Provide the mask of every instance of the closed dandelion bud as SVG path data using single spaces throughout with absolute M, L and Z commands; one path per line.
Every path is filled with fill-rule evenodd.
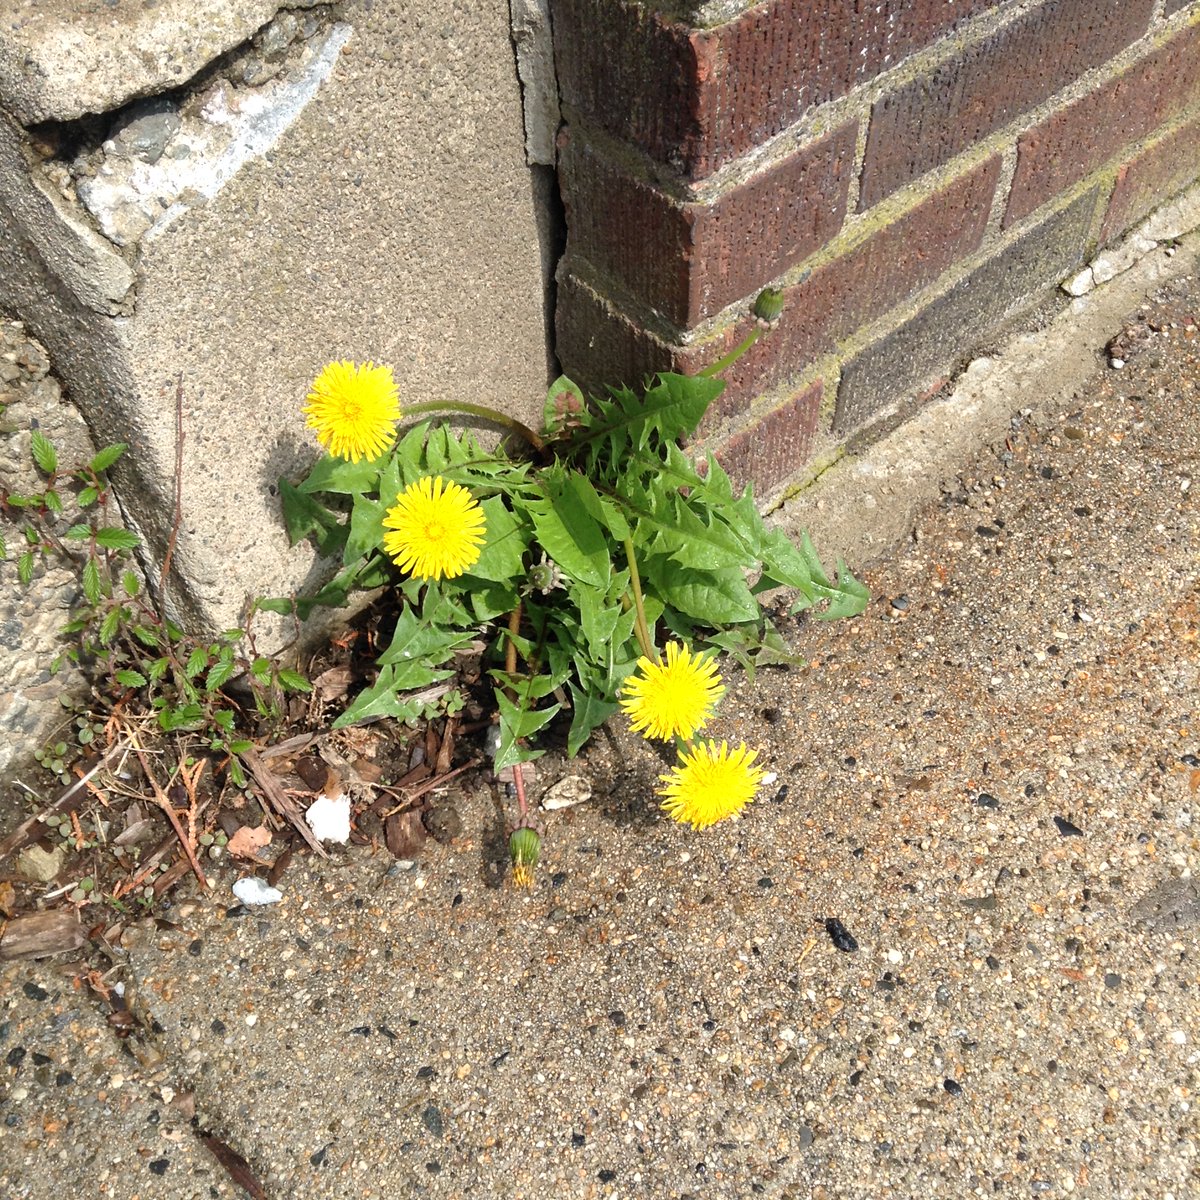
M 784 309 L 785 301 L 785 294 L 782 289 L 770 288 L 764 288 L 757 297 L 754 306 L 754 316 L 760 320 L 771 324 L 778 319 Z
M 540 856 L 541 838 L 535 830 L 526 826 L 516 829 L 511 836 L 509 845 L 510 857 L 513 866 L 514 882 L 520 887 L 532 887 L 534 880 L 534 872 Z

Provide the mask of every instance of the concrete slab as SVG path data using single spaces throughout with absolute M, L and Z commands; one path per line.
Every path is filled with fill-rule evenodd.
M 217 57 L 245 41 L 274 17 L 281 5 L 271 0 L 102 0 L 4 0 L 0 5 L 0 95 L 4 106 L 23 126 L 109 112 L 133 99 L 180 87 Z M 321 0 L 289 0 L 288 8 L 305 9 Z
M 118 484 L 129 521 L 161 556 L 173 526 L 177 383 L 183 384 L 182 520 L 175 560 L 186 585 L 174 599 L 185 611 L 219 629 L 237 624 L 248 595 L 285 593 L 304 587 L 313 560 L 285 545 L 274 492 L 277 475 L 303 469 L 316 454 L 299 412 L 308 384 L 327 360 L 345 358 L 390 362 L 405 401 L 465 396 L 531 418 L 539 412 L 548 378 L 544 297 L 550 269 L 544 183 L 525 162 L 521 99 L 506 8 L 487 5 L 468 12 L 449 0 L 413 8 L 399 0 L 362 1 L 288 37 L 259 37 L 192 83 L 179 78 L 166 109 L 124 108 L 96 122 L 30 133 L 11 122 L 0 131 L 0 308 L 14 312 L 51 351 L 64 384 L 101 442 L 127 440 L 134 448 Z
M 916 537 L 864 573 L 875 599 L 859 619 L 827 625 L 806 619 L 786 631 L 808 667 L 760 671 L 753 683 L 731 669 L 714 736 L 758 744 L 773 781 L 739 819 L 699 834 L 661 819 L 652 792 L 664 760 L 619 723 L 568 769 L 594 783 L 594 799 L 552 814 L 533 892 L 499 885 L 504 802 L 482 778 L 447 791 L 462 832 L 406 867 L 367 846 L 339 849 L 328 863 L 298 854 L 278 879 L 281 903 L 251 910 L 233 901 L 234 866 L 208 858 L 213 892 L 177 896 L 82 961 L 0 964 L 0 1193 L 27 1200 L 88 1196 L 231 1200 L 243 1191 L 204 1149 L 196 1130 L 210 1130 L 242 1156 L 266 1195 L 294 1200 L 491 1197 L 775 1197 L 779 1200 L 875 1200 L 880 1196 L 1187 1197 L 1196 1187 L 1197 841 L 1200 536 L 1192 482 L 1200 449 L 1200 279 L 1166 287 L 1149 312 L 1144 347 L 1121 373 L 1092 360 L 1068 414 L 1050 415 L 1040 376 L 1012 377 L 1004 439 L 947 468 L 945 498 L 915 514 Z M 73 978 L 89 966 L 117 984 L 143 1032 L 120 1053 Z M 567 764 L 546 756 L 534 800 Z M 855 939 L 831 937 L 831 918 Z

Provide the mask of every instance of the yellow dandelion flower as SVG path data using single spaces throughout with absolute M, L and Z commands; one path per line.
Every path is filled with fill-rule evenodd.
M 648 738 L 670 740 L 676 736 L 689 741 L 711 716 L 724 691 L 714 660 L 710 657 L 691 654 L 688 648 L 673 641 L 666 646 L 666 665 L 656 664 L 644 656 L 638 660 L 637 671 L 626 683 L 619 707 L 631 718 L 631 727 Z
M 451 578 L 460 575 L 476 562 L 480 556 L 485 530 L 485 517 L 479 505 L 465 488 L 453 482 L 444 482 L 441 477 L 425 477 L 406 488 L 382 521 L 386 529 L 383 540 L 384 549 L 400 568 L 421 579 Z
M 660 776 L 661 787 L 656 792 L 663 797 L 662 807 L 673 820 L 690 824 L 697 830 L 703 829 L 737 813 L 752 800 L 765 772 L 753 765 L 759 751 L 748 749 L 743 742 L 731 752 L 726 743 L 702 743 L 680 755 L 678 765 L 667 775 Z
M 313 382 L 303 411 L 320 444 L 336 457 L 354 462 L 364 459 L 370 461 L 382 455 L 394 442 L 396 424 L 402 415 L 391 367 L 340 361 L 326 365 Z

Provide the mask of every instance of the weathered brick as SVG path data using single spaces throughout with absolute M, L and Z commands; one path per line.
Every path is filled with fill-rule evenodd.
M 1019 138 L 1017 164 L 1004 221 L 1006 225 L 1018 220 L 1107 160 L 1125 146 L 1147 134 L 1183 110 L 1200 95 L 1200 24 L 1187 29 L 1119 76 L 1049 117 Z
M 936 69 L 885 95 L 873 106 L 860 191 L 860 210 L 864 210 L 936 166 L 941 165 L 1049 97 L 1090 69 L 1113 57 L 1145 33 L 1155 0 L 1048 0 Z
M 787 128 L 811 108 L 843 94 L 1003 0 L 879 0 L 868 5 L 839 0 L 769 0 L 712 29 L 695 29 L 623 0 L 552 0 L 556 61 L 564 105 L 693 179 L 700 178 Z
M 849 251 L 825 263 L 787 290 L 785 309 L 774 332 L 759 341 L 725 373 L 731 396 L 748 398 L 797 378 L 817 357 L 833 349 L 837 342 L 934 281 L 943 271 L 978 248 L 984 234 L 1000 170 L 999 156 L 995 156 L 952 182 Z M 732 350 L 751 330 L 754 320 L 749 317 L 726 330 L 722 336 L 676 354 L 674 368 L 691 374 Z
M 828 242 L 842 228 L 853 165 L 857 127 L 851 123 L 706 203 L 683 202 L 628 174 L 575 136 L 563 138 L 562 173 L 570 267 L 578 273 L 580 259 L 600 278 L 617 280 L 623 289 L 682 329 L 689 328 L 742 297 L 754 293 Z
M 636 386 L 655 372 L 673 369 L 673 350 L 668 343 L 641 327 L 568 270 L 560 268 L 558 275 L 555 348 L 564 372 L 589 393 L 602 393 L 607 386 L 627 385 Z M 737 412 L 724 412 L 724 416 L 738 416 Z
M 1182 126 L 1152 145 L 1120 168 L 1101 234 L 1101 243 L 1112 240 L 1200 176 L 1200 118 Z
M 716 450 L 716 458 L 729 475 L 737 490 L 752 483 L 756 496 L 761 499 L 770 496 L 795 475 L 808 459 L 819 416 L 823 395 L 823 383 L 817 380 L 785 403 L 762 416 L 727 440 Z
M 835 432 L 846 433 L 868 421 L 892 403 L 921 391 L 927 382 L 1038 293 L 1054 286 L 1083 259 L 1100 190 L 1095 187 L 1021 236 L 1005 250 L 990 259 L 898 329 L 859 353 L 843 367 L 834 422 Z
M 982 241 L 999 173 L 999 157 L 993 157 L 951 183 L 852 249 L 812 272 L 787 290 L 786 306 L 777 326 L 723 374 L 728 388 L 714 407 L 714 415 L 722 417 L 746 411 L 753 398 L 768 390 L 791 385 L 817 357 L 834 348 L 838 341 L 935 280 L 945 269 L 973 252 Z M 688 345 L 674 344 L 668 330 L 650 334 L 567 273 L 563 272 L 559 295 L 557 351 L 567 373 L 593 390 L 606 384 L 637 382 L 656 371 L 669 369 L 693 374 L 729 352 L 742 341 L 755 325 L 751 315 L 731 324 L 721 336 Z

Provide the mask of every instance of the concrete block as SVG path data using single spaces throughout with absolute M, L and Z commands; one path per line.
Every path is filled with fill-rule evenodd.
M 392 364 L 404 403 L 456 396 L 482 401 L 535 421 L 548 379 L 545 303 L 553 230 L 543 189 L 524 160 L 521 102 L 507 10 L 438 0 L 416 7 L 397 0 L 375 0 L 297 14 L 244 0 L 228 4 L 219 60 L 204 19 L 211 5 L 159 1 L 179 24 L 160 27 L 162 70 L 81 102 L 86 111 L 169 85 L 155 107 L 142 102 L 75 123 L 29 127 L 0 118 L 0 307 L 19 316 L 46 347 L 99 442 L 126 441 L 133 447 L 116 479 L 127 518 L 160 557 L 173 533 L 177 386 L 182 393 L 182 516 L 174 558 L 182 582 L 174 599 L 183 612 L 219 628 L 237 624 L 247 596 L 301 591 L 328 570 L 285 542 L 274 492 L 278 474 L 302 472 L 318 453 L 299 412 L 308 384 L 323 364 L 338 357 Z M 53 98 L 83 86 L 75 66 L 48 57 L 17 59 L 16 38 L 27 35 L 33 17 L 0 33 L 8 75 L 0 75 L 0 109 L 39 120 L 78 111 Z M 120 26 L 89 61 L 113 65 L 136 40 L 131 25 Z M 119 0 L 112 9 L 133 22 L 142 5 Z M 79 11 L 64 1 L 46 12 Z M 87 37 L 110 27 L 98 18 Z
M 157 4 L 143 0 L 40 0 L 33 4 L 7 5 L 0 27 L 0 92 L 9 111 L 21 125 L 74 119 L 89 114 L 111 112 L 135 98 L 179 87 L 220 55 L 247 40 L 274 17 L 280 5 L 271 0 L 167 0 Z M 289 8 L 304 9 L 321 0 L 289 0 Z

